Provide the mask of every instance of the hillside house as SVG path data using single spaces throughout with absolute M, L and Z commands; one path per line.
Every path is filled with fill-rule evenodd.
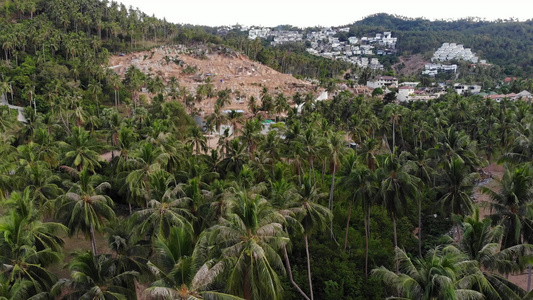
M 415 91 L 414 87 L 408 86 L 401 86 L 398 91 L 397 96 L 398 101 L 403 102 L 405 102 L 411 100 L 411 96 L 415 93 Z
M 477 85 L 464 85 L 456 83 L 455 85 L 454 83 L 454 90 L 457 94 L 462 95 L 467 92 L 471 92 L 469 93 L 474 94 L 480 93 L 481 89 L 481 86 Z
M 516 94 L 515 99 L 519 100 L 523 100 L 530 101 L 533 99 L 533 95 L 529 92 L 524 90 L 525 91 L 519 92 L 521 93 Z
M 398 86 L 398 80 L 396 77 L 390 76 L 378 76 L 372 81 L 367 81 L 367 86 L 371 88 L 383 88 L 394 87 Z
M 420 82 L 403 82 L 398 85 L 402 86 L 406 86 L 414 88 L 420 84 Z

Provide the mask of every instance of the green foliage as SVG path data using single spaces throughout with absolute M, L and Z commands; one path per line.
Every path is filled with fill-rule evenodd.
M 312 295 L 318 299 L 382 299 L 389 295 L 380 278 L 368 277 L 367 268 L 395 268 L 395 242 L 404 251 L 400 259 L 422 269 L 430 265 L 453 277 L 444 294 L 453 294 L 454 280 L 468 275 L 479 279 L 477 285 L 464 285 L 490 296 L 494 292 L 484 280 L 510 288 L 517 296 L 525 293 L 500 276 L 523 268 L 531 229 L 531 187 L 533 181 L 530 168 L 533 112 L 528 103 L 449 95 L 427 102 L 392 104 L 393 94 L 376 97 L 357 96 L 346 90 L 335 93 L 341 75 L 354 66 L 305 54 L 302 43 L 270 47 L 268 41 L 250 40 L 240 31 L 217 37 L 215 28 L 186 25 L 173 25 L 117 3 L 54 0 L 3 2 L 0 42 L 0 92 L 13 104 L 23 105 L 27 123 L 16 122 L 16 111 L 0 106 L 0 257 L 0 297 L 26 299 L 33 297 L 136 299 L 135 284 L 148 287 L 144 294 L 157 300 L 168 296 L 195 299 L 299 299 Z M 300 115 L 289 106 L 291 95 L 263 88 L 258 99 L 250 96 L 248 106 L 254 117 L 235 112 L 222 115 L 222 107 L 229 104 L 231 90 L 216 91 L 208 79 L 193 96 L 174 79 L 167 83 L 132 66 L 123 80 L 105 67 L 109 53 L 148 49 L 167 42 L 206 44 L 228 55 L 236 54 L 227 45 L 284 73 L 320 78 L 320 85 L 335 95 L 333 99 L 314 103 L 314 93 L 292 96 L 293 103 L 304 105 Z M 507 166 L 498 192 L 485 191 L 492 197 L 494 223 L 465 216 L 464 223 L 446 216 L 476 211 L 472 195 L 478 168 L 501 153 Z M 386 21 L 354 29 L 340 38 L 380 26 L 390 26 L 409 44 L 411 35 L 428 36 L 437 26 L 452 32 L 457 24 L 465 25 L 464 37 L 473 32 L 484 32 L 488 26 L 520 30 L 530 23 L 427 22 L 422 20 Z M 242 129 L 220 135 L 216 145 L 205 136 L 190 116 L 198 112 L 194 101 L 217 97 L 217 105 L 208 120 L 208 129 L 228 122 Z M 61 255 L 67 234 L 75 245 L 77 233 L 90 237 L 93 252 L 77 252 L 71 257 Z M 499 76 L 501 70 L 467 69 L 464 80 Z M 257 111 L 282 121 L 270 126 L 269 134 L 261 134 L 264 120 Z M 449 231 L 455 224 L 459 250 L 450 249 Z M 69 264 L 70 278 L 57 280 L 66 276 L 53 267 L 57 263 Z M 529 83 L 519 79 L 501 90 L 517 91 Z M 412 51 L 423 51 L 440 41 L 430 40 L 424 45 L 408 45 Z M 364 82 L 373 75 L 371 70 L 351 70 Z M 458 272 L 452 262 L 462 263 L 469 259 L 465 273 Z M 380 58 L 383 63 L 395 64 L 394 56 Z M 150 100 L 140 92 L 145 86 L 154 97 Z M 493 40 L 506 41 L 513 35 L 505 33 Z M 474 273 L 476 264 L 489 272 Z M 427 287 L 431 280 L 420 280 L 421 286 Z M 422 234 L 416 237 L 420 217 Z M 100 244 L 104 231 L 106 242 Z
M 422 18 L 409 18 L 384 14 L 375 14 L 355 23 L 350 26 L 350 34 L 359 36 L 371 33 L 387 31 L 392 31 L 398 38 L 397 48 L 401 50 L 403 55 L 433 52 L 445 42 L 453 42 L 463 44 L 479 54 L 482 59 L 486 59 L 490 62 L 503 67 L 506 74 L 518 76 L 532 75 L 533 70 L 528 62 L 532 60 L 531 51 L 533 46 L 531 37 L 533 24 L 529 21 L 519 22 L 515 20 L 505 21 L 501 20 L 491 21 L 477 20 L 473 18 L 469 18 L 451 21 L 439 20 L 432 21 Z

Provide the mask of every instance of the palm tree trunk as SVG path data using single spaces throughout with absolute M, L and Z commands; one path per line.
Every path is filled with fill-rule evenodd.
M 312 282 L 311 267 L 310 262 L 309 249 L 308 242 L 307 233 L 305 233 L 304 236 L 306 250 L 307 260 L 308 277 L 309 283 L 310 294 L 311 300 L 314 300 L 313 290 L 312 286 Z
M 301 289 L 294 280 L 293 277 L 291 268 L 287 251 L 285 245 L 283 248 L 287 272 L 289 276 L 289 280 L 298 291 L 306 300 L 310 300 L 310 299 Z
M 333 166 L 332 181 L 331 183 L 329 201 L 329 208 L 332 213 L 333 211 L 333 198 L 334 190 L 335 178 L 336 168 L 336 164 L 334 161 Z M 332 217 L 330 223 L 331 237 L 334 238 L 333 231 L 333 219 Z
M 322 173 L 321 175 L 322 179 L 323 184 L 325 180 L 326 161 L 326 159 L 323 160 Z
M 393 132 L 392 136 L 393 140 L 393 144 L 392 151 L 390 152 L 394 152 L 395 146 L 395 123 L 393 120 Z
M 396 218 L 394 214 L 392 214 L 393 226 L 394 237 L 394 241 L 395 249 L 398 247 L 397 238 L 397 233 Z M 399 274 L 399 261 L 397 256 L 395 253 L 396 267 L 396 274 Z M 396 249 L 395 252 L 396 254 Z
M 350 222 L 351 215 L 352 209 L 352 203 L 350 200 L 349 210 L 348 215 L 346 228 L 345 233 L 344 250 L 345 251 L 346 251 L 348 239 L 349 226 Z M 365 226 L 365 232 L 366 230 L 366 224 Z M 366 223 L 366 218 L 365 221 Z
M 368 264 L 369 244 L 369 239 L 370 231 L 369 224 L 369 220 L 366 220 L 370 217 L 369 216 L 365 216 L 364 218 L 365 234 L 365 278 L 368 278 Z
M 97 255 L 96 243 L 95 238 L 94 227 L 92 223 L 91 222 L 90 229 L 91 245 L 94 257 L 95 256 Z
M 333 168 L 332 179 L 330 187 L 329 203 L 329 207 L 330 211 L 333 211 L 333 197 L 334 191 L 335 177 L 336 169 L 336 165 L 334 162 Z
M 418 202 L 418 240 L 419 256 L 422 257 L 422 231 L 421 212 L 421 199 L 419 199 Z
M 249 285 L 249 279 L 248 277 L 250 270 L 247 268 L 244 274 L 243 285 L 243 298 L 247 300 L 251 300 L 252 298 L 252 294 Z

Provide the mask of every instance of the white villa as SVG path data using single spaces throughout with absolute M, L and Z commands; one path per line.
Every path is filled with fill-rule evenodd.
M 477 85 L 464 85 L 457 83 L 455 84 L 454 85 L 454 90 L 457 94 L 461 95 L 468 91 L 469 92 L 472 94 L 476 94 L 481 92 L 481 86 Z
M 474 63 L 478 63 L 478 57 L 474 54 L 470 48 L 464 48 L 463 44 L 449 43 L 444 43 L 434 54 L 431 60 L 434 61 L 438 61 L 442 62 L 456 59 L 457 60 L 463 60 L 468 61 Z
M 399 87 L 399 89 L 397 95 L 397 100 L 401 102 L 405 102 L 411 100 L 411 96 L 413 95 L 415 91 L 414 87 L 406 85 Z
M 398 86 L 398 80 L 396 77 L 390 76 L 378 76 L 372 81 L 367 81 L 367 87 L 374 88 L 394 87 Z

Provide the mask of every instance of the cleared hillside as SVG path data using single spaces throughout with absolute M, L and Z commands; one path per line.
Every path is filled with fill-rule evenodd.
M 243 98 L 253 96 L 259 100 L 261 91 L 265 86 L 271 94 L 281 92 L 288 96 L 292 95 L 297 92 L 304 93 L 313 90 L 312 84 L 306 81 L 296 79 L 291 74 L 283 74 L 258 62 L 253 61 L 241 54 L 233 52 L 229 54 L 225 54 L 217 52 L 211 52 L 201 56 L 183 53 L 178 47 L 161 47 L 153 50 L 153 56 L 151 51 L 136 52 L 131 54 L 112 56 L 109 60 L 109 67 L 122 77 L 131 65 L 139 68 L 143 73 L 162 77 L 163 81 L 168 82 L 171 77 L 177 77 L 180 87 L 186 87 L 191 93 L 195 92 L 197 87 L 209 80 L 216 90 L 230 89 L 233 95 L 239 95 Z M 227 109 L 245 109 L 245 101 L 237 101 L 235 96 Z M 202 110 L 209 114 L 212 110 L 212 101 L 204 101 L 201 105 Z M 189 71 L 194 69 L 194 73 Z

